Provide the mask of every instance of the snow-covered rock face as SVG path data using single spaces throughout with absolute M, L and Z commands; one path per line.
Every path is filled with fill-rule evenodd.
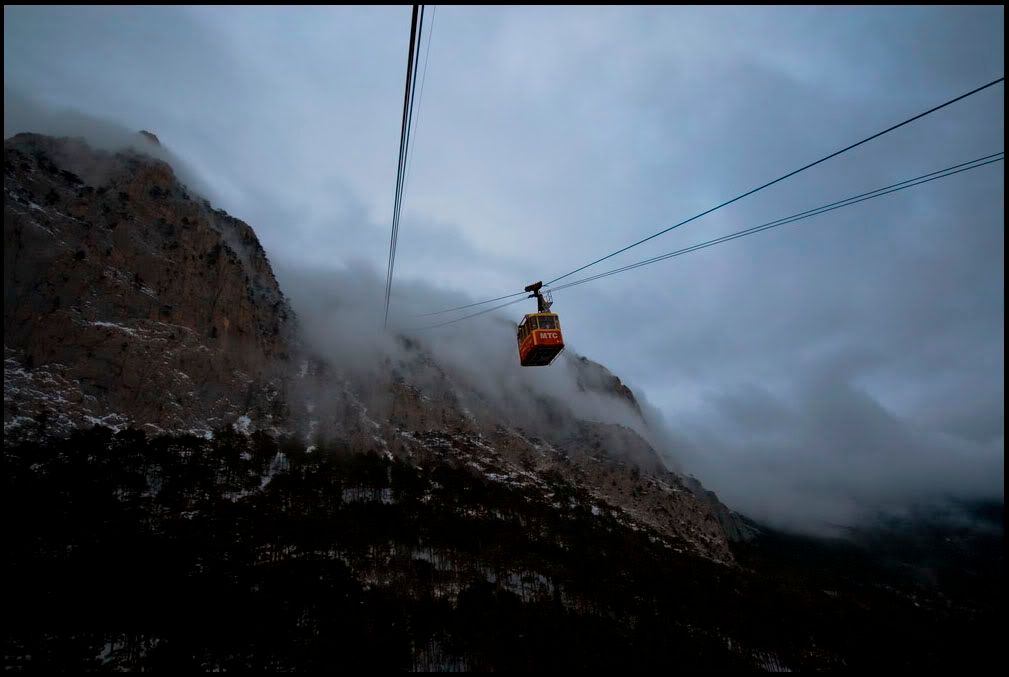
M 168 164 L 139 154 L 96 151 L 79 140 L 21 134 L 4 141 L 4 255 L 5 431 L 13 431 L 29 421 L 55 433 L 98 420 L 146 426 L 151 433 L 166 430 L 205 431 L 222 426 L 251 411 L 262 421 L 281 415 L 265 393 L 281 388 L 280 372 L 290 348 L 292 315 L 251 227 L 213 208 L 178 182 Z

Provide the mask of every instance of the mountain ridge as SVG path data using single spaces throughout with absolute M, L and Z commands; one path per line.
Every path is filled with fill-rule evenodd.
M 413 339 L 398 337 L 399 350 L 385 367 L 388 383 L 380 386 L 336 369 L 303 345 L 294 313 L 251 226 L 214 207 L 178 181 L 169 163 L 143 154 L 143 144 L 155 143 L 146 133 L 138 149 L 115 153 L 92 149 L 84 140 L 20 134 L 5 141 L 5 434 L 64 433 L 82 426 L 140 427 L 150 434 L 189 432 L 207 435 L 225 427 L 295 433 L 312 445 L 314 436 L 343 437 L 358 449 L 409 459 L 455 458 L 493 476 L 535 485 L 537 475 L 550 471 L 591 490 L 596 497 L 686 549 L 731 563 L 730 539 L 748 535 L 713 494 L 669 469 L 661 454 L 641 434 L 649 429 L 634 393 L 606 368 L 569 350 L 553 369 L 567 369 L 578 391 L 600 399 L 602 409 L 627 411 L 624 425 L 585 418 L 560 396 L 524 390 L 507 396 L 516 401 L 489 398 Z

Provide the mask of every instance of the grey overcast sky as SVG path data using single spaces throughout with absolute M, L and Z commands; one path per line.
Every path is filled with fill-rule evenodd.
M 1004 7 L 465 7 L 437 7 L 416 131 L 397 258 L 396 286 L 422 283 L 453 293 L 460 303 L 510 293 L 537 279 L 549 279 L 1004 74 Z M 997 164 L 560 293 L 555 298 L 571 347 L 611 368 L 662 412 L 670 429 L 683 438 L 685 465 L 734 507 L 783 523 L 807 509 L 824 522 L 847 523 L 861 510 L 931 498 L 1004 497 L 1004 166 Z M 395 176 L 410 9 L 405 7 L 107 8 L 4 7 L 4 87 L 47 106 L 70 108 L 136 129 L 150 129 L 204 179 L 213 202 L 253 225 L 274 263 L 333 270 L 363 262 L 384 273 Z M 600 271 L 1004 149 L 1004 85 L 997 86 L 605 263 Z

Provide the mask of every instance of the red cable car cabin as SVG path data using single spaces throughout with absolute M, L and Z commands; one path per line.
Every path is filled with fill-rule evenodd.
M 527 314 L 520 323 L 518 327 L 517 338 L 521 366 L 548 366 L 564 348 L 564 344 L 557 314 L 548 312 L 539 313 Z
M 542 282 L 538 282 L 526 287 L 525 292 L 532 292 L 529 298 L 537 298 L 538 312 L 526 315 L 518 325 L 517 338 L 521 366 L 548 366 L 565 347 L 557 313 L 550 312 L 551 301 L 548 293 L 546 297 L 541 293 Z

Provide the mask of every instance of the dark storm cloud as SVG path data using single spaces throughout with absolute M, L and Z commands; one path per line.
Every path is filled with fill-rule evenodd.
M 405 311 L 434 297 L 410 295 L 411 284 L 442 289 L 447 303 L 506 294 L 536 279 L 558 275 L 1002 74 L 1004 59 L 1003 7 L 837 8 L 440 8 L 437 13 L 397 261 L 397 300 Z M 629 381 L 661 411 L 672 434 L 668 452 L 733 506 L 787 525 L 816 530 L 909 502 L 1003 494 L 1004 414 L 1004 169 L 998 164 L 567 291 L 555 297 L 572 345 Z M 381 271 L 386 256 L 409 10 L 405 8 L 128 9 L 5 8 L 5 80 L 40 100 L 154 132 L 199 170 L 222 207 L 253 224 L 274 261 L 342 268 L 351 260 Z M 1004 149 L 1004 90 L 1001 85 L 600 265 L 603 270 Z M 493 333 L 463 332 L 493 342 Z

